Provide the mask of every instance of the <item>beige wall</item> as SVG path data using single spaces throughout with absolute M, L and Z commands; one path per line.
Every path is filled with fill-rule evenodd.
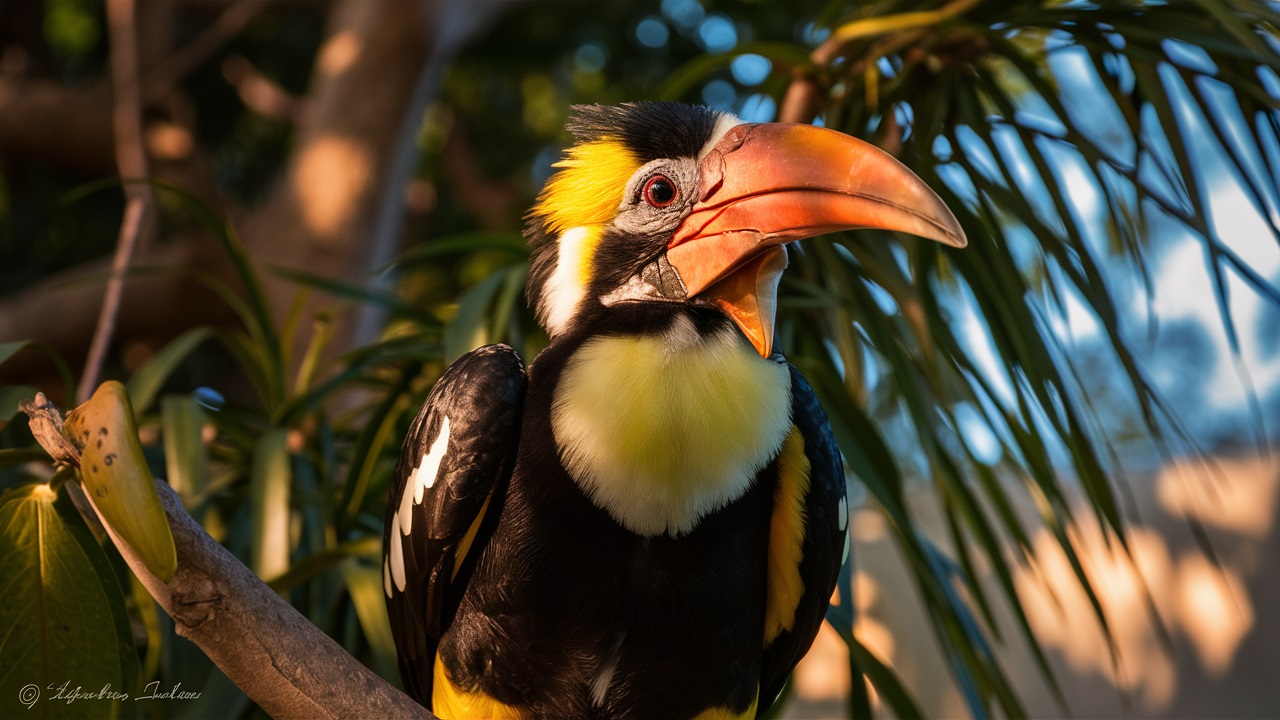
M 1280 717 L 1280 560 L 1280 533 L 1275 520 L 1280 458 L 1218 458 L 1213 472 L 1186 461 L 1128 480 L 1138 509 L 1130 533 L 1133 562 L 1117 548 L 1108 551 L 1088 510 L 1079 511 L 1079 548 L 1113 630 L 1118 661 L 1115 666 L 1086 598 L 1076 585 L 1068 563 L 1047 530 L 1033 533 L 1037 566 L 1018 570 L 1015 580 L 1030 622 L 1054 668 L 1073 717 Z M 855 595 L 862 613 L 857 632 L 865 644 L 895 666 L 930 718 L 970 716 L 932 639 L 930 627 L 878 513 L 864 507 L 855 512 L 852 524 L 857 564 Z M 849 686 L 846 654 L 838 637 L 823 634 L 796 674 L 796 700 L 787 708 L 786 718 L 847 717 L 843 702 Z M 1063 717 L 1005 610 L 1001 659 L 1033 717 Z M 941 519 L 930 492 L 916 494 L 913 505 L 936 541 L 945 546 Z M 1222 564 L 1217 569 L 1200 551 L 1187 525 L 1190 517 L 1199 517 Z M 1172 653 L 1162 644 L 1148 613 L 1148 591 L 1172 639 Z M 1025 514 L 1028 528 L 1036 528 L 1032 507 L 1020 487 L 1008 492 Z M 988 582 L 992 599 L 1000 590 Z

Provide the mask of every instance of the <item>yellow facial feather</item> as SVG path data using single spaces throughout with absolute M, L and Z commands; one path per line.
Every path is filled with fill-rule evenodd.
M 607 223 L 615 214 L 623 199 L 622 195 L 628 181 L 642 164 L 618 139 L 605 138 L 600 140 L 579 144 L 569 149 L 564 158 L 554 165 L 560 170 L 548 179 L 533 210 L 534 215 L 543 217 L 549 234 L 558 235 L 572 228 Z

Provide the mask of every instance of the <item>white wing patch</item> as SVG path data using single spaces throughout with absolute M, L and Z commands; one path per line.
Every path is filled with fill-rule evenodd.
M 406 482 L 398 511 L 400 533 L 407 537 L 412 529 L 412 505 L 421 504 L 426 489 L 433 487 L 436 481 L 441 461 L 447 452 L 450 433 L 449 419 L 446 415 L 442 422 L 440 429 L 427 454 L 423 456 L 419 463 Z
M 421 504 L 426 489 L 432 487 L 436 481 L 441 461 L 447 452 L 450 434 L 449 420 L 447 416 L 443 419 L 437 436 L 406 482 L 398 509 L 392 516 L 391 528 L 399 528 L 400 535 L 407 537 L 412 530 L 413 516 L 413 505 Z M 389 539 L 389 557 L 384 560 L 384 591 L 390 599 L 392 592 L 392 582 L 399 591 L 404 591 L 407 581 L 403 557 L 403 538 L 393 533 Z
M 390 547 L 389 558 L 389 564 L 392 578 L 396 588 L 403 592 L 406 586 L 406 576 L 403 559 L 403 539 L 394 535 L 394 532 L 389 542 Z M 393 514 L 393 522 L 397 519 Z

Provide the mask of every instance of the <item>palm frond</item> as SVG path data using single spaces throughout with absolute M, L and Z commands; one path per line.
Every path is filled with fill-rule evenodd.
M 1091 378 L 1078 366 L 1067 327 L 1070 313 L 1084 310 L 1113 355 L 1147 437 L 1165 458 L 1198 446 L 1145 371 L 1125 302 L 1117 293 L 1131 277 L 1150 304 L 1154 259 L 1166 242 L 1150 228 L 1173 225 L 1202 246 L 1219 318 L 1245 388 L 1251 388 L 1230 303 L 1231 288 L 1243 288 L 1280 305 L 1280 288 L 1251 267 L 1211 210 L 1218 175 L 1236 184 L 1280 240 L 1280 91 L 1275 70 L 1280 63 L 1279 16 L 1270 5 L 1249 2 L 1143 3 L 1003 3 L 954 1 L 921 11 L 918 3 L 874 2 L 833 23 L 830 38 L 814 52 L 807 80 L 821 89 L 811 113 L 830 127 L 871 140 L 896 155 L 941 193 L 972 239 L 967 250 L 942 250 L 907 237 L 818 240 L 796 262 L 803 280 L 790 282 L 783 321 L 790 354 L 803 356 L 828 409 L 850 466 L 890 521 L 974 715 L 1021 710 L 982 639 L 997 632 L 988 591 L 978 584 L 974 567 L 986 566 L 1046 678 L 1052 675 L 1012 584 L 1011 563 L 1025 562 L 1031 552 L 1027 531 L 1010 507 L 1017 481 L 1064 552 L 1108 637 L 1108 620 L 1076 545 L 1071 497 L 1082 494 L 1108 541 L 1128 551 L 1122 457 L 1109 421 L 1091 401 Z M 949 546 L 945 557 L 922 535 L 903 493 L 914 468 L 931 483 L 942 505 Z M 1257 444 L 1265 449 L 1267 431 L 1258 397 L 1250 396 Z M 976 431 L 995 439 L 996 451 L 977 454 L 969 439 Z

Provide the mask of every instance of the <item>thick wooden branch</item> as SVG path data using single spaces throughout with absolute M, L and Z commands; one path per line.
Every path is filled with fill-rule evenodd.
M 251 570 L 204 531 L 185 510 L 179 495 L 162 480 L 154 483 L 173 537 L 177 560 L 176 572 L 168 583 L 153 575 L 136 551 L 114 530 L 75 481 L 65 485 L 77 507 L 98 521 L 131 570 L 161 607 L 175 620 L 175 632 L 197 644 L 223 673 L 273 718 L 339 718 L 358 717 L 435 718 L 431 713 L 362 664 L 260 580 Z M 65 465 L 79 465 L 79 451 L 63 437 L 61 412 L 40 393 L 34 400 L 19 404 L 30 420 L 34 436 L 56 462 Z
M 239 688 L 274 718 L 435 717 L 431 713 L 366 667 L 267 586 L 240 561 L 205 532 L 186 512 L 178 495 L 163 481 L 155 482 L 173 534 L 178 560 L 177 573 L 167 584 L 149 573 L 140 558 L 107 526 L 107 532 L 131 569 L 160 605 L 175 620 L 175 632 L 197 644 Z

